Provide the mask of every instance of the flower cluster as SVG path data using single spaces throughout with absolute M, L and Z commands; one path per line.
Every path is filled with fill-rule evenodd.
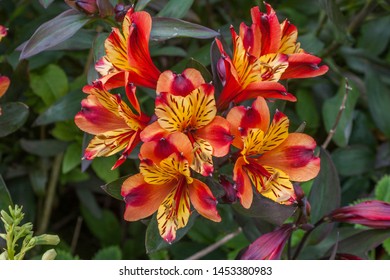
M 283 79 L 313 77 L 324 74 L 328 66 L 319 66 L 320 58 L 306 53 L 297 41 L 297 28 L 286 20 L 280 24 L 272 7 L 266 3 L 267 12 L 262 14 L 257 6 L 251 9 L 253 23 L 249 26 L 241 23 L 238 35 L 232 26 L 233 56 L 229 57 L 220 39 L 215 39 L 220 52 L 220 59 L 216 66 L 219 78 L 223 86 L 221 92 L 217 92 L 212 83 L 207 83 L 198 70 L 189 67 L 179 74 L 168 70 L 160 71 L 151 58 L 149 51 L 149 42 L 153 18 L 145 11 L 136 12 L 131 7 L 123 19 L 122 29 L 114 28 L 105 42 L 106 55 L 96 63 L 96 69 L 102 78 L 83 88 L 87 96 L 82 102 L 82 109 L 74 119 L 80 129 L 94 135 L 83 156 L 89 160 L 103 156 L 109 156 L 121 151 L 121 155 L 113 168 L 120 166 L 140 142 L 140 172 L 130 177 L 123 183 L 121 194 L 126 204 L 124 218 L 129 221 L 135 221 L 149 216 L 156 212 L 160 234 L 165 241 L 171 242 L 175 239 L 177 230 L 186 226 L 192 211 L 196 211 L 204 217 L 216 222 L 221 220 L 217 210 L 217 200 L 203 178 L 212 177 L 216 173 L 215 158 L 224 158 L 221 163 L 234 163 L 233 175 L 225 174 L 226 185 L 231 184 L 226 178 L 231 178 L 235 191 L 229 194 L 229 200 L 234 202 L 236 196 L 243 207 L 251 208 L 254 187 L 255 191 L 280 204 L 293 204 L 296 200 L 296 195 L 291 181 L 308 181 L 319 173 L 319 159 L 313 154 L 317 144 L 312 137 L 302 133 L 289 133 L 289 118 L 277 110 L 272 117 L 265 99 L 297 100 L 279 81 Z M 136 94 L 136 87 L 145 87 L 156 91 L 154 116 L 147 116 L 142 110 Z M 128 102 L 124 101 L 120 95 L 111 92 L 124 87 Z M 253 100 L 250 106 L 243 106 L 242 102 L 247 101 Z

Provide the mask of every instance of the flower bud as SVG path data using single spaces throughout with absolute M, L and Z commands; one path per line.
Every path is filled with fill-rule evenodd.
M 224 203 L 230 204 L 234 203 L 237 199 L 237 192 L 232 183 L 226 179 L 226 177 L 222 175 L 220 175 L 219 178 L 219 182 L 223 188 L 225 192 L 225 193 L 221 198 Z
M 383 229 L 390 228 L 390 204 L 382 201 L 374 200 L 366 201 L 352 206 L 348 206 L 337 209 L 332 212 L 328 217 L 332 221 L 350 223 L 355 224 L 359 224 L 370 227 L 374 228 Z
M 13 220 L 11 216 L 7 215 L 9 214 L 3 210 L 1 210 L 1 218 L 2 216 L 1 220 L 2 220 L 4 224 L 10 225 L 13 224 Z
M 34 241 L 36 242 L 35 245 L 57 245 L 60 241 L 59 237 L 56 235 L 44 234 L 39 236 L 33 237 L 37 240 Z
M 118 22 L 122 22 L 123 21 L 126 14 L 128 10 L 132 7 L 131 5 L 117 4 L 114 9 L 115 16 L 115 20 Z
M 220 58 L 217 63 L 217 72 L 223 86 L 224 85 L 226 84 L 226 70 L 224 58 Z
M 47 250 L 44 254 L 43 253 L 42 260 L 54 260 L 56 258 L 57 254 L 55 250 L 53 249 L 49 249 L 51 250 Z
M 289 238 L 294 228 L 292 224 L 285 224 L 270 233 L 265 234 L 261 236 L 252 243 L 244 253 L 240 259 L 247 260 L 273 260 L 280 259 L 285 244 Z
M 6 37 L 8 32 L 8 29 L 5 27 L 1 25 L 0 26 L 0 40 L 1 42 L 2 38 Z
M 80 11 L 90 15 L 97 14 L 99 11 L 96 1 L 97 0 L 65 0 L 66 4 L 67 4 L 72 8 Z

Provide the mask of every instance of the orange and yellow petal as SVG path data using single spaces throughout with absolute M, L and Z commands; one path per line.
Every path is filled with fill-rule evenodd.
M 126 40 L 118 28 L 113 28 L 111 33 L 105 41 L 105 48 L 107 59 L 116 69 L 123 70 L 131 70 L 128 60 L 127 55 L 127 45 Z
M 193 151 L 194 157 L 191 167 L 193 170 L 203 175 L 204 176 L 211 176 L 214 170 L 212 158 L 213 148 L 210 143 L 209 144 L 206 140 L 199 138 L 195 139 L 193 143 L 192 142 L 193 147 Z
M 310 180 L 317 176 L 320 168 L 320 159 L 314 155 L 314 150 L 316 147 L 316 142 L 311 136 L 301 133 L 291 133 L 284 142 L 274 149 L 264 154 L 258 159 L 259 163 L 275 167 L 284 171 L 288 174 L 291 180 L 299 182 Z
M 272 54 L 267 54 L 260 56 L 259 60 L 261 65 L 261 72 L 260 76 L 262 81 L 268 81 L 275 82 L 279 81 L 282 75 L 285 71 L 289 65 L 288 60 L 288 56 L 284 54 L 278 53 L 270 53 Z
M 124 215 L 124 219 L 128 221 L 136 221 L 147 217 L 151 215 L 158 210 L 159 207 L 171 190 L 173 186 L 168 184 L 157 186 L 151 185 L 145 182 L 141 174 L 137 174 L 132 176 L 125 180 L 122 186 L 121 190 L 121 194 L 126 204 L 126 207 Z
M 222 157 L 228 154 L 230 146 L 233 141 L 233 136 L 230 131 L 230 123 L 225 119 L 217 115 L 208 125 L 204 127 L 199 129 L 194 133 L 195 137 L 206 140 L 212 147 L 212 155 L 216 157 Z
M 239 157 L 236 162 L 234 167 L 233 174 L 233 179 L 235 182 L 235 187 L 237 192 L 237 196 L 239 199 L 242 206 L 247 209 L 251 206 L 253 199 L 253 192 L 251 182 L 247 174 L 243 168 L 247 163 L 245 161 L 243 157 Z
M 307 78 L 319 76 L 324 74 L 329 70 L 328 66 L 324 65 L 318 66 L 321 62 L 321 58 L 305 53 L 298 53 L 294 54 L 290 54 L 288 60 L 289 66 L 284 72 L 281 77 L 281 79 L 302 78 Z
M 248 130 L 247 136 L 243 137 L 243 148 L 241 152 L 241 153 L 244 157 L 245 160 L 247 160 L 246 157 L 249 156 L 256 155 L 260 155 L 261 153 L 260 152 L 263 146 L 264 138 L 264 133 L 265 132 L 260 129 L 256 128 L 252 128 Z
M 103 56 L 102 58 L 98 60 L 95 64 L 95 69 L 101 76 L 105 76 L 109 74 L 117 72 L 117 71 L 112 64 L 107 56 Z
M 220 222 L 221 218 L 216 208 L 217 202 L 216 198 L 215 198 L 207 185 L 200 181 L 196 179 L 194 179 L 193 183 L 189 185 L 189 194 L 190 200 L 192 204 L 198 213 L 204 217 L 215 222 Z
M 201 85 L 205 83 L 205 82 L 201 74 L 198 70 L 191 68 L 187 68 L 180 74 L 178 74 L 169 70 L 163 72 L 159 77 L 157 84 L 156 92 L 159 93 L 163 93 L 163 92 L 181 96 L 186 96 Z
M 10 79 L 6 76 L 0 76 L 0 99 L 3 96 L 8 89 L 10 84 Z
M 143 142 L 147 142 L 160 140 L 162 138 L 166 138 L 170 133 L 170 132 L 161 127 L 158 121 L 154 121 L 143 129 L 140 135 Z
M 81 104 L 82 108 L 80 112 L 76 114 L 75 119 L 74 119 L 77 126 L 82 130 L 88 133 L 95 135 L 104 133 L 112 130 L 123 129 L 128 127 L 125 121 L 114 112 L 110 111 L 100 104 L 99 100 L 93 95 L 89 95 L 86 99 L 82 100 Z
M 157 219 L 159 231 L 161 236 L 166 242 L 171 243 L 175 240 L 177 230 L 186 226 L 190 215 L 190 202 L 188 185 L 185 179 L 183 177 L 166 197 L 158 209 L 157 215 Z
M 154 163 L 158 163 L 172 154 L 175 153 L 181 154 L 188 162 L 192 162 L 193 158 L 193 148 L 191 142 L 185 134 L 178 132 L 169 134 L 165 137 L 144 143 L 141 147 L 140 151 L 140 155 L 141 159 L 143 158 L 152 160 Z
M 264 139 L 262 145 L 258 151 L 258 154 L 264 154 L 274 149 L 283 143 L 287 139 L 288 135 L 289 121 L 288 117 L 281 112 L 277 110 L 274 115 L 274 117 L 272 122 L 265 135 L 264 134 Z
M 134 141 L 140 137 L 137 137 L 138 132 L 127 128 L 125 129 L 119 129 L 113 130 L 100 134 L 96 135 L 90 142 L 85 151 L 84 156 L 85 159 L 90 160 L 96 157 L 110 156 L 124 149 L 129 146 L 133 146 Z
M 300 49 L 300 45 L 297 41 L 298 33 L 297 28 L 287 20 L 284 20 L 280 27 L 282 31 L 282 35 L 280 44 L 278 52 L 281 53 L 286 54 L 290 54 L 302 52 L 304 51 Z

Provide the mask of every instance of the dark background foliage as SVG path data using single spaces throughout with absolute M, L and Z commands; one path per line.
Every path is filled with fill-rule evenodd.
M 80 102 L 84 95 L 81 90 L 83 86 L 97 77 L 93 69 L 94 61 L 104 53 L 103 42 L 115 23 L 112 17 L 101 18 L 79 14 L 70 26 L 63 23 L 63 37 L 75 29 L 75 35 L 48 50 L 33 55 L 24 53 L 25 59 L 20 60 L 21 45 L 30 38 L 37 28 L 69 8 L 64 2 L 59 0 L 15 1 L 0 1 L 0 24 L 9 28 L 8 36 L 0 42 L 0 73 L 11 78 L 11 86 L 0 102 L 3 112 L 0 123 L 0 209 L 6 208 L 9 202 L 8 190 L 14 204 L 23 205 L 27 220 L 34 223 L 35 231 L 57 234 L 62 240 L 57 250 L 59 259 L 185 259 L 227 236 L 235 236 L 203 257 L 210 259 L 234 259 L 241 250 L 263 233 L 268 232 L 291 216 L 294 209 L 272 205 L 262 198 L 258 198 L 257 207 L 247 212 L 237 206 L 220 204 L 218 208 L 223 218 L 221 223 L 217 224 L 193 215 L 187 228 L 180 230 L 181 240 L 170 246 L 159 239 L 153 219 L 130 223 L 123 221 L 124 203 L 108 195 L 100 186 L 115 182 L 105 188 L 113 191 L 120 186 L 120 178 L 137 172 L 137 153 L 119 169 L 110 171 L 116 157 L 99 158 L 91 162 L 81 161 L 82 150 L 90 138 L 75 126 L 72 118 L 80 109 Z M 332 140 L 321 154 L 321 172 L 316 180 L 301 184 L 311 204 L 311 219 L 313 223 L 335 208 L 369 198 L 373 198 L 390 202 L 390 113 L 390 70 L 389 66 L 390 52 L 390 2 L 383 0 L 324 0 L 270 1 L 280 20 L 287 18 L 298 27 L 300 44 L 306 51 L 319 56 L 331 68 L 325 76 L 309 79 L 288 81 L 288 89 L 298 97 L 298 103 L 274 102 L 270 107 L 282 109 L 291 119 L 291 132 L 306 122 L 304 131 L 315 138 L 319 146 L 324 143 L 335 122 L 346 94 L 345 107 Z M 250 8 L 257 4 L 265 6 L 257 1 L 183 0 L 155 0 L 151 1 L 138 1 L 138 8 L 145 4 L 145 10 L 153 15 L 178 18 L 205 26 L 220 32 L 226 41 L 230 40 L 229 27 L 233 23 L 237 31 L 240 21 L 250 23 Z M 390 250 L 390 231 L 367 231 L 364 227 L 345 226 L 321 227 L 313 233 L 300 258 L 314 259 L 326 256 L 336 240 L 340 240 L 339 248 L 354 254 L 373 259 L 389 259 Z M 169 40 L 151 40 L 151 53 L 159 69 L 172 69 L 180 71 L 189 66 L 210 69 L 210 47 L 213 39 L 173 38 Z M 153 93 L 143 89 L 141 100 L 142 106 L 149 113 L 153 113 Z M 296 246 L 304 233 L 299 230 L 294 233 L 291 246 Z M 220 191 L 215 185 L 213 191 Z

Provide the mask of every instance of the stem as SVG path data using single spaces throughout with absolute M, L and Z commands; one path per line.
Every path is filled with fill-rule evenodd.
M 77 220 L 76 226 L 74 232 L 74 233 L 71 244 L 71 254 L 73 255 L 77 246 L 78 241 L 81 229 L 81 227 L 83 220 L 81 216 L 79 216 Z
M 298 257 L 306 242 L 306 241 L 313 230 L 326 221 L 324 217 L 319 220 L 319 221 L 314 224 L 313 228 L 312 228 L 307 231 L 306 232 L 299 244 L 294 254 L 292 259 L 294 260 Z
M 242 228 L 240 226 L 237 230 L 227 235 L 223 238 L 198 252 L 191 256 L 186 259 L 187 260 L 196 260 L 201 258 L 220 247 L 221 246 L 232 239 L 238 235 L 242 232 Z
M 342 114 L 345 109 L 345 106 L 349 92 L 351 89 L 349 86 L 347 77 L 346 79 L 345 77 L 345 91 L 344 96 L 334 123 L 331 129 L 328 134 L 327 138 L 326 139 L 322 145 L 322 148 L 325 150 L 329 144 L 334 135 L 336 131 L 336 129 L 341 118 Z
M 54 197 L 57 183 L 60 171 L 61 163 L 62 163 L 63 153 L 56 155 L 51 172 L 51 175 L 47 190 L 46 198 L 44 206 L 44 210 L 41 222 L 38 228 L 37 233 L 40 234 L 44 233 L 47 229 L 51 214 Z

